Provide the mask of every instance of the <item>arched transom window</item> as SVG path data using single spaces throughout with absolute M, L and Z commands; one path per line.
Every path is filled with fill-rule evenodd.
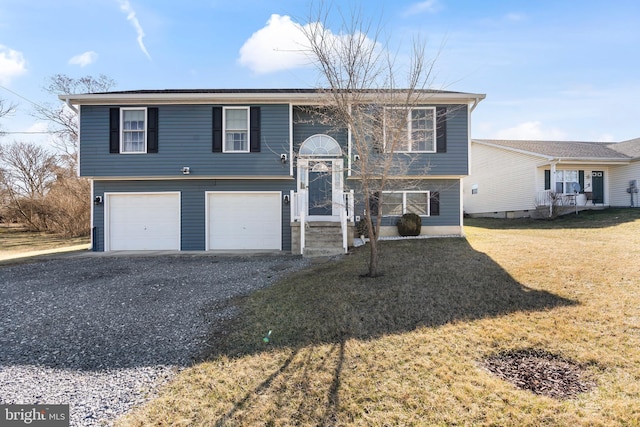
M 339 145 L 335 139 L 325 134 L 316 134 L 306 139 L 302 144 L 299 151 L 299 156 L 335 156 L 337 157 L 342 156 L 342 151 Z

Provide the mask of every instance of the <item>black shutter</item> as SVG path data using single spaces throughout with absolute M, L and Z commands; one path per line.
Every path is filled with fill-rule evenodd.
M 431 192 L 430 195 L 430 216 L 439 216 L 440 214 L 439 193 L 440 192 Z
M 369 204 L 370 208 L 371 216 L 377 216 L 379 211 L 379 198 L 380 194 L 379 192 L 375 192 L 370 195 L 369 200 Z
M 147 108 L 147 121 L 148 119 L 147 128 L 147 153 L 158 153 L 158 107 Z
M 584 170 L 579 170 L 579 178 L 580 194 L 583 194 L 584 192 Z
M 120 143 L 120 108 L 110 108 L 110 126 L 109 149 L 109 153 L 119 153 Z
M 261 137 L 260 126 L 261 121 L 260 112 L 261 114 L 260 107 L 250 107 L 250 152 L 260 152 L 260 139 Z
M 447 125 L 446 127 L 447 119 L 447 107 L 436 107 L 436 153 L 446 153 L 447 149 Z
M 545 186 L 544 189 L 546 190 L 550 190 L 551 188 L 551 177 L 550 170 L 545 170 L 544 173 Z
M 212 152 L 222 152 L 222 107 L 213 107 L 213 131 Z

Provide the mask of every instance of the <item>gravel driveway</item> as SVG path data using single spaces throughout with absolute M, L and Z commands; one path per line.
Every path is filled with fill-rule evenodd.
M 234 307 L 229 305 L 229 299 L 269 285 L 284 274 L 308 266 L 308 260 L 290 256 L 229 257 L 206 255 L 162 255 L 158 256 L 67 256 L 14 266 L 0 267 L 0 403 L 33 404 L 70 404 L 71 425 L 84 426 L 103 425 L 152 396 L 154 387 L 168 380 L 204 350 L 207 334 L 221 321 L 236 314 Z

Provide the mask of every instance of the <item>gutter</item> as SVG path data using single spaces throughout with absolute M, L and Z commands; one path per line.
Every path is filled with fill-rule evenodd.
M 65 103 L 74 113 L 78 114 L 79 112 L 79 111 L 71 102 L 69 97 L 66 97 L 63 99 Z
M 226 103 L 230 104 L 249 103 L 290 103 L 294 105 L 322 103 L 324 93 L 302 93 L 272 92 L 256 93 L 250 91 L 246 92 L 220 93 L 186 92 L 160 92 L 124 93 L 78 94 L 68 96 L 64 95 L 58 98 L 69 103 L 88 105 L 115 105 L 148 104 L 160 105 L 167 104 L 211 104 Z M 425 95 L 425 103 L 441 104 L 474 102 L 474 108 L 480 100 L 484 99 L 485 95 L 481 94 L 461 93 L 430 93 Z M 374 92 L 365 93 L 361 94 L 363 100 L 380 95 Z
M 473 104 L 470 109 L 470 113 L 472 113 L 475 109 L 481 100 L 485 98 L 484 96 L 482 97 L 476 97 L 474 100 Z

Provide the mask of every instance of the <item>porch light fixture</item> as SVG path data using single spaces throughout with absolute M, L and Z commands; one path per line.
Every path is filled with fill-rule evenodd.
M 190 173 L 190 168 L 188 167 L 183 167 L 181 170 L 183 175 L 189 175 Z
M 360 156 L 357 154 L 356 153 L 353 157 L 353 161 L 356 162 L 358 162 L 360 160 Z
M 102 196 L 96 196 L 94 199 L 94 205 L 102 205 L 103 201 Z
M 290 203 L 290 196 L 288 195 L 284 195 L 283 198 L 283 202 L 286 206 L 287 205 Z
M 287 158 L 288 158 L 287 154 L 281 154 L 280 156 L 281 162 L 282 164 L 286 164 L 287 162 Z

